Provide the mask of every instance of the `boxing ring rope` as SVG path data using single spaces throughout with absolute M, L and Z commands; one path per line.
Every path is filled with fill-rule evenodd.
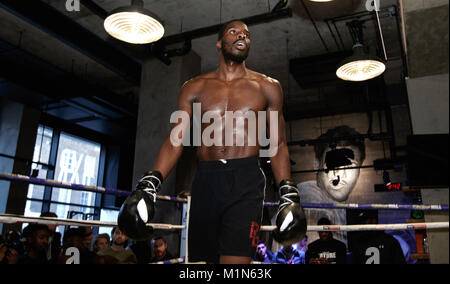
M 306 231 L 316 231 L 314 232 L 323 231 L 366 231 L 389 230 L 408 230 L 412 229 L 416 230 L 431 229 L 442 229 L 449 228 L 449 222 L 431 222 L 427 223 L 416 223 L 394 224 L 362 225 L 338 225 L 316 226 L 308 226 Z M 11 214 L 0 214 L 0 223 L 37 223 L 51 225 L 85 226 L 96 226 L 113 227 L 117 226 L 117 222 L 106 222 L 94 220 L 63 219 L 50 217 L 28 217 Z M 178 225 L 154 223 L 148 223 L 145 225 L 161 230 L 182 230 L 187 228 L 183 225 Z M 273 231 L 277 226 L 261 226 L 261 231 Z
M 434 205 L 412 204 L 363 204 L 329 203 L 301 203 L 302 207 L 306 209 L 309 208 L 334 209 L 354 209 L 377 210 L 381 209 L 394 210 L 409 210 L 432 211 L 449 211 L 449 206 L 440 204 Z M 22 175 L 6 173 L 0 173 L 0 179 L 14 181 L 18 181 L 47 186 L 51 186 L 70 189 L 87 191 L 99 193 L 103 193 L 115 195 L 128 196 L 131 192 L 127 191 L 96 186 L 88 186 L 57 181 L 53 180 L 30 177 Z M 161 195 L 157 195 L 157 199 L 162 200 L 187 203 L 187 198 L 175 197 Z M 278 202 L 264 202 L 264 206 L 274 207 L 278 206 Z
M 330 231 L 344 231 L 348 232 L 353 231 L 368 231 L 401 230 L 408 230 L 415 229 L 413 230 L 438 229 L 449 229 L 449 222 L 430 222 L 428 223 L 414 223 L 392 224 L 380 224 L 358 225 L 317 225 L 307 226 L 307 231 L 311 232 Z M 277 226 L 261 226 L 261 231 L 270 231 L 274 230 Z
M 9 214 L 0 214 L 0 223 L 9 223 L 7 224 L 16 223 L 35 223 L 51 225 L 64 226 L 92 226 L 113 227 L 117 226 L 117 222 L 108 222 L 93 220 L 64 219 L 51 217 L 27 217 L 19 215 Z M 161 230 L 180 230 L 185 229 L 185 226 L 181 225 L 164 224 L 156 223 L 148 223 L 145 225 Z
M 391 230 L 402 230 L 449 229 L 449 222 L 430 222 L 427 223 L 387 224 L 353 225 L 337 225 L 315 226 L 308 226 L 306 230 L 310 232 L 329 231 L 368 231 Z M 360 204 L 332 203 L 302 203 L 302 208 L 343 209 L 364 209 L 374 210 L 379 209 L 402 210 L 441 211 L 448 211 L 448 205 L 397 204 Z M 6 173 L 0 173 L 0 179 L 12 181 L 26 182 L 34 184 L 48 186 L 78 190 L 124 196 L 128 196 L 131 192 L 127 191 L 96 186 L 88 186 L 26 176 L 22 175 Z M 28 217 L 11 214 L 0 214 L 0 223 L 35 223 L 56 225 L 79 226 L 92 226 L 113 227 L 117 226 L 117 222 L 108 222 L 93 220 L 64 219 L 49 217 Z M 189 263 L 188 259 L 188 245 L 190 197 L 186 198 L 158 195 L 157 199 L 176 202 L 187 203 L 187 208 L 186 225 L 178 225 L 154 223 L 147 223 L 146 225 L 158 230 L 186 230 L 185 251 L 185 258 L 180 258 L 152 263 L 150 264 L 164 264 Z M 277 226 L 261 226 L 260 231 L 273 231 Z M 280 204 L 277 202 L 264 202 L 264 206 L 274 207 Z
M 176 264 L 185 262 L 185 259 L 183 258 L 176 258 L 174 259 L 173 259 L 162 261 L 147 263 L 150 264 Z
M 449 206 L 440 204 L 436 205 L 409 204 L 365 204 L 343 203 L 301 203 L 302 207 L 312 209 L 310 208 L 323 209 L 353 209 L 376 210 L 382 209 L 399 210 L 409 210 L 432 211 L 449 211 Z M 265 202 L 265 206 L 273 207 L 278 206 L 278 203 L 270 202 Z

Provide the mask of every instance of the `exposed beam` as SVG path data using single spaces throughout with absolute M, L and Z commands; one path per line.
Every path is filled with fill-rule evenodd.
M 194 30 L 173 35 L 164 37 L 159 41 L 155 44 L 167 45 L 181 42 L 185 42 L 186 40 L 198 38 L 207 36 L 215 34 L 219 31 L 223 24 L 223 23 L 219 24 Z M 268 13 L 252 16 L 246 18 L 240 19 L 245 22 L 248 26 L 274 21 L 279 19 L 288 17 L 292 17 L 292 8 L 287 8 L 279 10 Z
M 139 86 L 140 82 L 141 64 L 119 50 L 90 31 L 63 14 L 43 1 L 15 0 L 0 0 L 0 6 L 33 25 L 48 33 L 113 71 L 126 79 L 135 85 Z
M 102 19 L 106 19 L 107 15 L 108 17 L 108 12 L 91 0 L 80 0 L 81 4 L 87 8 L 92 12 L 98 16 Z
M 89 83 L 71 74 L 48 63 L 41 59 L 18 48 L 14 48 L 10 44 L 0 40 L 0 49 L 10 50 L 6 53 L 0 53 L 0 76 L 9 81 L 47 97 L 58 101 L 84 97 L 100 107 L 116 113 L 121 116 L 126 116 L 135 117 L 137 112 L 137 106 L 127 101 L 121 96 L 111 91 L 100 86 Z

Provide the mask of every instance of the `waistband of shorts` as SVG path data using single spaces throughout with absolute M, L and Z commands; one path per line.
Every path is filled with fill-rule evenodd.
M 230 169 L 243 168 L 260 167 L 260 162 L 259 157 L 255 156 L 250 157 L 233 159 L 223 159 L 211 161 L 200 161 L 198 165 L 198 169 L 201 170 L 223 170 Z

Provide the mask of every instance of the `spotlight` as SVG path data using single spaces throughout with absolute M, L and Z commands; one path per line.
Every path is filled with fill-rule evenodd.
M 134 44 L 148 44 L 157 41 L 163 37 L 164 33 L 164 28 L 157 16 L 144 8 L 143 0 L 132 0 L 131 6 L 121 7 L 113 10 L 104 22 L 104 27 L 108 34 L 117 39 Z
M 376 57 L 365 53 L 363 44 L 358 43 L 353 46 L 353 55 L 349 57 L 342 62 L 336 72 L 337 77 L 343 80 L 348 81 L 364 81 L 375 78 L 385 72 L 386 66 L 382 61 Z
M 353 55 L 347 58 L 339 64 L 339 66 L 336 72 L 337 77 L 343 80 L 350 81 L 365 81 L 376 77 L 384 73 L 386 67 L 383 61 L 376 56 L 372 56 L 365 51 L 363 43 L 363 27 L 362 22 L 355 20 L 347 24 L 354 42 L 353 51 Z

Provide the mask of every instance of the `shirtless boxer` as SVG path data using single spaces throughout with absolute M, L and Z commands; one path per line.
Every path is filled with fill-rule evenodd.
M 219 140 L 224 142 L 207 146 L 202 143 L 198 148 L 199 167 L 193 182 L 189 226 L 189 261 L 197 262 L 245 264 L 250 262 L 255 253 L 259 238 L 259 231 L 262 218 L 265 184 L 265 176 L 259 164 L 260 145 L 251 142 L 252 125 L 247 122 L 243 128 L 233 124 L 232 133 L 247 138 L 242 146 L 233 141 L 231 145 L 226 143 L 226 136 L 224 124 L 214 125 L 215 130 L 222 134 Z M 224 123 L 226 111 L 246 113 L 251 112 L 275 112 L 277 116 L 277 127 L 270 127 L 270 119 L 266 122 L 270 138 L 277 137 L 277 143 L 270 159 L 273 172 L 279 186 L 280 202 L 276 218 L 275 240 L 285 245 L 300 242 L 306 231 L 306 220 L 301 206 L 296 183 L 290 180 L 290 160 L 285 135 L 285 123 L 282 112 L 283 98 L 282 89 L 278 81 L 259 73 L 247 69 L 245 63 L 250 47 L 250 34 L 245 23 L 238 21 L 231 21 L 224 25 L 219 33 L 216 46 L 219 53 L 219 66 L 217 70 L 197 77 L 186 82 L 179 93 L 178 110 L 187 113 L 191 119 L 193 112 L 193 104 L 200 103 L 202 115 L 208 112 L 217 113 Z M 154 216 L 154 205 L 159 188 L 176 164 L 183 151 L 183 145 L 175 145 L 169 135 L 163 143 L 152 171 L 147 172 L 139 182 L 136 189 L 127 199 L 122 206 L 118 220 L 119 228 L 132 239 L 145 239 L 150 237 L 152 229 L 144 225 Z M 189 129 L 188 121 L 178 120 L 173 129 Z M 202 132 L 212 123 L 201 123 Z

